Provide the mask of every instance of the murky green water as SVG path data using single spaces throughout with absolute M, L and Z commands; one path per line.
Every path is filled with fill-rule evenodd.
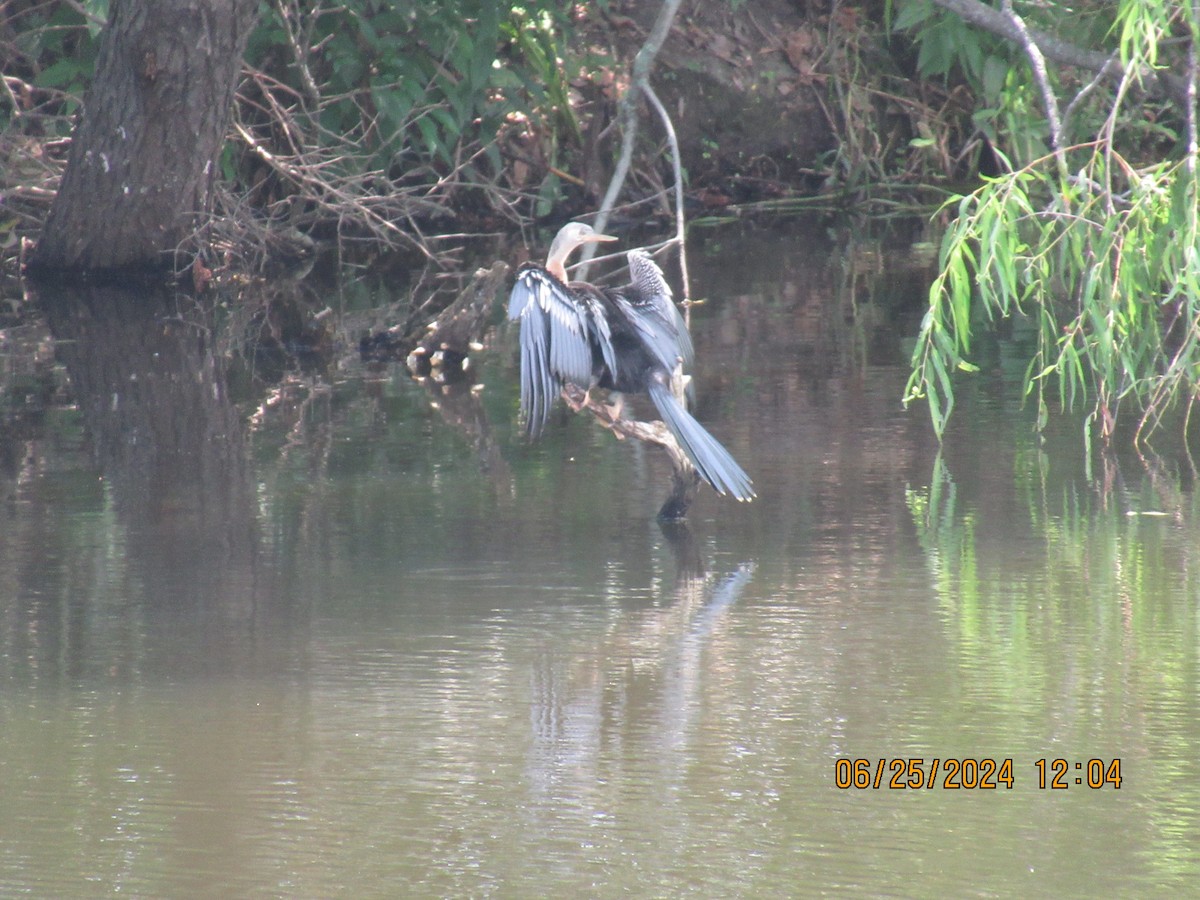
M 702 494 L 684 531 L 655 524 L 668 470 L 655 451 L 618 442 L 582 417 L 562 416 L 537 446 L 518 439 L 513 341 L 500 337 L 482 362 L 480 395 L 440 396 L 400 373 L 347 365 L 325 380 L 296 379 L 254 409 L 231 407 L 209 339 L 183 320 L 137 332 L 117 360 L 89 351 L 113 326 L 91 323 L 65 353 L 88 394 L 0 441 L 0 895 L 79 896 L 767 896 L 864 893 L 905 896 L 1180 896 L 1200 879 L 1199 517 L 1191 476 L 1171 462 L 1085 459 L 1072 424 L 1039 445 L 1005 387 L 1004 360 L 968 392 L 940 457 L 923 411 L 899 408 L 913 297 L 924 291 L 913 257 L 826 243 L 818 233 L 708 237 L 691 259 L 697 294 L 710 299 L 695 315 L 701 417 L 754 477 L 760 498 L 745 506 Z M 946 760 L 1011 760 L 1011 787 L 947 789 Z M 892 789 L 893 759 L 940 766 L 933 789 Z M 838 788 L 840 759 L 861 760 L 878 788 Z M 1120 784 L 1088 788 L 1088 761 L 1120 759 Z M 1041 760 L 1066 759 L 1065 790 L 1038 787 Z M 978 781 L 971 763 L 954 780 Z

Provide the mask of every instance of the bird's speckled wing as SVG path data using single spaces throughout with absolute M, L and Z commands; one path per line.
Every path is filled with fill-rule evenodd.
M 593 315 L 592 299 L 578 296 L 541 266 L 528 264 L 519 268 L 509 302 L 509 318 L 520 322 L 521 378 L 521 408 L 529 433 L 536 436 L 544 426 L 551 407 L 563 383 L 571 383 L 586 389 L 591 385 L 593 365 L 591 340 L 597 340 L 606 351 L 606 358 L 612 355 L 607 323 L 602 316 Z
M 647 346 L 660 360 L 668 372 L 673 371 L 677 362 L 682 361 L 685 372 L 691 368 L 694 355 L 693 346 L 686 325 L 673 300 L 672 292 L 661 270 L 645 250 L 632 250 L 627 255 L 631 279 L 631 288 L 628 298 L 623 298 L 622 304 L 628 318 L 638 330 Z

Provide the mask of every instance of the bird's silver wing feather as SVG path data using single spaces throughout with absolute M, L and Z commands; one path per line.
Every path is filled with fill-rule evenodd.
M 550 409 L 564 381 L 588 388 L 592 378 L 592 353 L 588 338 L 600 329 L 605 338 L 600 345 L 608 347 L 606 357 L 612 353 L 605 321 L 596 322 L 587 303 L 574 296 L 564 284 L 539 265 L 526 265 L 519 270 L 509 300 L 509 318 L 520 321 L 521 370 L 521 408 L 530 435 L 537 435 L 547 420 Z
M 613 346 L 610 326 L 607 315 L 600 301 L 593 297 L 587 297 L 586 301 L 589 317 L 590 334 L 594 344 L 599 347 L 605 364 L 614 380 L 618 377 L 618 363 L 615 350 Z
M 520 334 L 521 369 L 521 411 L 528 433 L 536 436 L 543 428 L 548 418 L 550 409 L 561 387 L 561 383 L 554 375 L 549 362 L 549 349 L 546 337 L 548 330 L 547 316 L 535 301 L 526 306 L 521 315 Z

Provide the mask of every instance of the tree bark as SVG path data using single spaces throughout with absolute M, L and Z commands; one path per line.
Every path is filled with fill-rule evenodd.
M 113 0 L 110 18 L 101 38 L 94 79 L 73 137 L 67 168 L 30 264 L 34 272 L 165 267 L 205 213 L 209 212 L 216 158 L 224 140 L 242 56 L 257 6 L 256 0 Z

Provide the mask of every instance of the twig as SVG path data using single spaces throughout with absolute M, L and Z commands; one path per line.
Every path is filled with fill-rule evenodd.
M 285 5 L 283 0 L 276 0 L 276 7 L 280 20 L 284 25 L 287 43 L 292 53 L 294 62 L 304 89 L 304 97 L 313 109 L 320 103 L 321 94 L 308 64 L 308 55 L 304 48 L 308 42 L 301 42 L 293 23 L 301 21 L 302 17 L 296 4 Z
M 16 96 L 9 83 L 10 76 L 4 75 L 0 75 L 0 87 L 2 87 L 12 109 L 12 119 L 15 120 L 20 118 L 23 112 Z M 24 86 L 22 82 L 14 77 L 12 80 Z
M 676 230 L 675 241 L 678 247 L 683 291 L 682 298 L 686 310 L 690 300 L 690 286 L 687 261 L 681 155 L 675 129 L 667 111 L 648 82 L 642 85 L 643 91 L 658 113 L 666 131 L 672 155 L 674 185 Z
M 1118 52 L 1114 51 L 1105 65 L 1101 67 L 1092 80 L 1076 94 L 1063 114 L 1063 125 L 1064 129 L 1073 116 L 1076 110 L 1089 95 L 1098 87 L 1100 83 L 1113 77 L 1115 73 L 1115 67 L 1119 66 Z
M 1197 43 L 1200 39 L 1200 4 L 1191 3 L 1188 10 L 1190 38 L 1187 57 L 1188 63 L 1186 113 L 1187 156 L 1186 165 L 1189 176 L 1194 178 L 1196 171 L 1196 163 L 1198 151 L 1197 114 L 1197 80 L 1200 75 L 1200 54 L 1197 49 Z
M 413 230 L 409 232 L 397 226 L 390 216 L 378 212 L 376 206 L 387 207 L 395 202 L 394 198 L 369 196 L 360 182 L 335 181 L 322 175 L 318 169 L 328 166 L 333 161 L 326 159 L 315 165 L 305 164 L 302 157 L 282 158 L 269 150 L 238 122 L 234 128 L 252 152 L 271 168 L 303 191 L 306 198 L 330 211 L 337 212 L 339 220 L 352 212 L 357 220 L 367 225 L 380 238 L 388 236 L 410 246 L 414 246 L 431 261 L 438 262 L 438 258 L 430 249 L 418 230 L 414 228 L 413 211 L 416 201 L 409 196 L 400 213 Z M 363 176 L 368 179 L 386 180 L 384 173 L 374 172 Z

